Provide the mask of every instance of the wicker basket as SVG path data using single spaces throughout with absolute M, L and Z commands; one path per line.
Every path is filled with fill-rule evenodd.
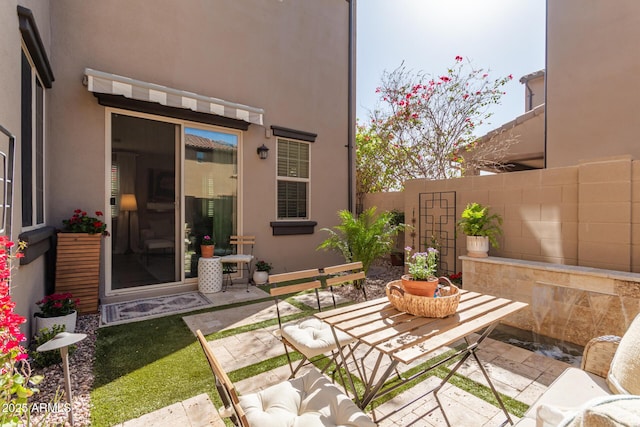
M 456 312 L 460 299 L 460 292 L 458 288 L 445 278 L 439 278 L 447 280 L 448 284 L 440 289 L 441 296 L 436 298 L 413 295 L 404 291 L 401 280 L 392 281 L 387 284 L 385 289 L 387 297 L 392 305 L 398 310 L 418 316 L 424 317 L 443 318 L 452 315 Z

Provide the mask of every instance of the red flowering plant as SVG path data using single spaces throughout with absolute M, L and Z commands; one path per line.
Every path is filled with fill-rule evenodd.
M 462 272 L 457 272 L 459 273 L 450 274 L 448 277 L 452 283 L 459 286 L 459 287 L 462 286 Z
M 103 212 L 99 211 L 95 212 L 95 217 L 88 216 L 87 212 L 77 208 L 70 219 L 66 219 L 62 221 L 64 225 L 63 232 L 97 234 L 110 235 L 106 230 L 107 225 L 101 220 L 98 218 L 103 216 Z
M 20 258 L 24 255 L 20 252 L 26 246 L 22 241 L 18 247 L 18 251 L 12 256 L 11 251 L 15 244 L 5 236 L 0 236 L 0 402 L 3 409 L 0 413 L 0 425 L 20 425 L 21 419 L 25 414 L 28 418 L 29 413 L 27 401 L 38 390 L 34 387 L 42 380 L 42 376 L 31 377 L 31 368 L 27 360 L 27 353 L 20 343 L 25 340 L 25 335 L 21 333 L 19 328 L 27 319 L 14 312 L 15 303 L 11 298 L 11 259 Z
M 79 303 L 79 299 L 73 297 L 71 293 L 59 293 L 57 294 L 53 294 L 46 296 L 41 300 L 35 303 L 40 307 L 40 312 L 35 314 L 35 316 L 45 318 L 63 316 L 70 314 L 75 311 Z

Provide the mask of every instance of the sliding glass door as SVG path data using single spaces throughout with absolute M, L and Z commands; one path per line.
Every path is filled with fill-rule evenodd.
M 111 291 L 154 285 L 180 283 L 196 277 L 201 241 L 207 235 L 212 237 L 216 243 L 215 256 L 230 252 L 229 237 L 237 232 L 238 208 L 238 153 L 240 133 L 236 132 L 193 127 L 114 112 L 111 116 L 111 214 L 112 218 Z
M 185 127 L 184 134 L 185 153 L 184 170 L 184 199 L 185 209 L 184 232 L 185 278 L 197 277 L 197 264 L 200 253 L 200 244 L 204 236 L 210 236 L 216 243 L 215 255 L 223 255 L 229 251 L 229 237 L 236 233 L 237 225 L 238 155 L 238 134 Z
M 123 289 L 180 281 L 181 275 L 178 259 L 180 251 L 178 227 L 179 205 L 178 169 L 176 160 L 179 156 L 178 146 L 180 127 L 176 124 L 119 114 L 112 114 L 111 120 L 112 148 L 111 179 L 112 250 L 112 290 Z

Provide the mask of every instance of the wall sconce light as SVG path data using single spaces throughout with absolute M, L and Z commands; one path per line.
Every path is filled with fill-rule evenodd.
M 257 154 L 258 154 L 260 159 L 264 160 L 267 159 L 269 150 L 269 148 L 263 144 L 261 146 L 257 148 Z

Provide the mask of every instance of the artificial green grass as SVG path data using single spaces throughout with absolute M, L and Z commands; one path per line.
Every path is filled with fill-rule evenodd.
M 208 393 L 216 407 L 221 404 L 216 392 L 213 377 L 199 344 L 182 319 L 185 313 L 162 318 L 99 329 L 96 347 L 96 361 L 94 365 L 94 389 L 91 394 L 92 406 L 92 424 L 96 426 L 110 426 L 142 415 L 202 393 Z M 288 364 L 286 356 L 282 355 L 228 373 L 232 381 L 239 381 Z M 456 374 L 449 382 L 486 401 L 496 405 L 495 399 L 489 388 Z M 206 338 L 213 340 L 278 324 L 276 318 L 212 334 Z M 526 411 L 527 405 L 505 396 L 501 397 L 510 413 L 520 417 Z M 421 377 L 373 402 L 376 407 L 427 377 Z M 313 310 L 292 300 L 287 300 L 304 311 L 286 317 L 285 321 L 308 316 Z M 265 299 L 193 312 L 195 314 L 226 309 L 271 300 Z M 441 355 L 407 372 L 407 377 L 423 367 L 438 361 L 445 356 Z M 448 370 L 441 366 L 429 374 L 444 378 Z M 357 389 L 362 393 L 362 383 L 354 377 Z M 294 351 L 291 355 L 294 361 L 302 358 Z M 395 382 L 393 376 L 388 384 Z

